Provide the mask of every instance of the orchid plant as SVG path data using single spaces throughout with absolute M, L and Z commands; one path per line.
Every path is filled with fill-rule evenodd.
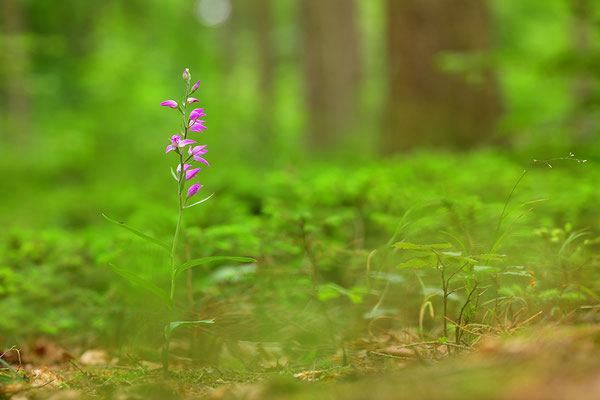
M 188 113 L 188 107 L 200 101 L 196 98 L 191 96 L 199 88 L 200 80 L 191 87 L 191 75 L 187 67 L 182 75 L 186 85 L 185 95 L 179 105 L 174 99 L 165 101 L 159 104 L 179 111 L 182 117 L 182 124 L 179 133 L 171 136 L 170 142 L 166 148 L 166 154 L 170 153 L 176 155 L 177 165 L 175 169 L 171 168 L 171 174 L 177 182 L 178 216 L 174 234 L 171 243 L 157 239 L 103 214 L 107 220 L 160 247 L 169 253 L 170 263 L 170 291 L 168 292 L 146 279 L 128 270 L 109 264 L 114 271 L 134 284 L 142 287 L 160 298 L 169 309 L 168 318 L 164 331 L 164 343 L 162 351 L 162 360 L 164 372 L 168 372 L 168 359 L 171 336 L 174 330 L 181 327 L 215 323 L 213 319 L 209 319 L 194 321 L 174 321 L 174 306 L 176 281 L 182 272 L 194 267 L 215 261 L 226 260 L 241 262 L 255 262 L 254 259 L 246 257 L 216 256 L 194 259 L 178 264 L 177 253 L 178 240 L 182 229 L 183 215 L 184 210 L 202 203 L 209 199 L 212 195 L 194 203 L 188 204 L 191 198 L 197 194 L 203 186 L 199 181 L 189 185 L 186 192 L 186 183 L 198 175 L 201 169 L 192 163 L 197 162 L 210 166 L 207 160 L 203 157 L 207 152 L 206 145 L 197 145 L 197 141 L 187 138 L 192 132 L 200 134 L 207 129 L 204 121 L 199 119 L 205 116 L 204 108 L 195 108 Z

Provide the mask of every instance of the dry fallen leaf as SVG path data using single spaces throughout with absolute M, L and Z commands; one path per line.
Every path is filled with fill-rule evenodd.
M 415 358 L 415 355 L 414 350 L 401 346 L 397 345 L 393 345 L 387 347 L 383 349 L 378 350 L 378 353 L 380 353 L 396 357 L 411 358 Z
M 29 372 L 30 380 L 30 384 L 35 387 L 47 386 L 58 387 L 63 381 L 63 377 L 47 367 L 42 367 L 40 368 L 33 369 Z
M 104 365 L 108 364 L 108 356 L 106 352 L 102 350 L 86 350 L 81 356 L 79 360 L 81 364 L 89 366 Z

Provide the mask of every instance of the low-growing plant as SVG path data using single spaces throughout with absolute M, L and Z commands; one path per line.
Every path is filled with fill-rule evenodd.
M 195 145 L 197 141 L 187 138 L 191 132 L 202 133 L 206 128 L 200 118 L 206 116 L 203 108 L 197 108 L 189 112 L 187 108 L 200 100 L 190 96 L 199 88 L 200 80 L 191 86 L 191 76 L 188 68 L 183 71 L 183 78 L 186 83 L 185 95 L 180 104 L 173 100 L 162 101 L 161 106 L 168 107 L 179 111 L 182 117 L 182 124 L 179 133 L 171 136 L 170 143 L 166 148 L 166 155 L 171 152 L 177 156 L 178 160 L 175 171 L 171 169 L 172 174 L 177 183 L 178 215 L 174 234 L 171 243 L 164 242 L 103 214 L 104 218 L 168 252 L 170 260 L 170 290 L 166 291 L 148 280 L 128 270 L 109 264 L 115 272 L 132 283 L 141 287 L 154 294 L 164 302 L 169 311 L 166 325 L 164 329 L 164 343 L 161 356 L 164 372 L 168 371 L 171 335 L 176 328 L 215 323 L 213 319 L 186 321 L 174 320 L 174 302 L 176 281 L 182 272 L 195 267 L 216 261 L 227 260 L 241 262 L 255 262 L 253 258 L 229 256 L 213 256 L 189 260 L 182 263 L 178 263 L 177 251 L 179 238 L 182 230 L 183 214 L 184 210 L 202 203 L 209 199 L 212 195 L 188 205 L 191 198 L 196 195 L 203 186 L 198 182 L 192 184 L 186 189 L 186 183 L 193 179 L 202 169 L 191 164 L 195 161 L 209 166 L 208 161 L 202 157 L 207 153 L 206 145 Z

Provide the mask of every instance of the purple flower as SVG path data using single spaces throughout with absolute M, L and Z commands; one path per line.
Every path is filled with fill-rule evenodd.
M 193 124 L 189 127 L 189 130 L 193 132 L 198 132 L 202 133 L 203 128 L 204 129 L 208 129 L 202 124 L 206 121 L 196 120 L 195 120 Z
M 199 190 L 199 189 L 203 187 L 203 185 L 200 185 L 198 181 L 197 183 L 196 183 L 189 187 L 187 194 L 187 198 L 189 198 L 196 194 Z
M 195 109 L 190 113 L 189 120 L 190 118 L 190 122 L 198 120 L 200 117 L 205 116 L 207 115 L 203 112 L 204 108 L 197 108 L 199 109 Z
M 161 106 L 165 106 L 175 109 L 179 108 L 178 107 L 178 105 L 176 101 L 172 100 L 167 100 L 169 101 L 165 101 L 160 104 Z
M 191 79 L 191 74 L 190 76 L 189 70 L 190 69 L 186 68 L 183 73 L 182 75 L 183 79 L 187 81 Z
M 194 177 L 200 170 L 200 168 L 190 169 L 192 165 L 188 164 L 184 164 L 184 168 L 183 168 L 186 173 L 186 181 L 187 181 Z M 179 175 L 181 172 L 181 165 L 180 163 L 177 167 L 177 174 Z
M 187 104 L 191 104 L 195 102 L 199 102 L 200 101 L 196 98 L 190 97 L 187 100 Z
M 195 141 L 187 139 L 182 140 L 181 136 L 176 134 L 171 137 L 171 144 L 167 146 L 166 150 L 166 154 L 173 150 L 186 146 L 186 145 L 196 143 Z
M 201 145 L 193 147 L 190 146 L 188 150 L 188 154 L 191 155 L 196 159 L 196 157 L 199 157 L 207 153 L 206 147 L 208 146 L 206 145 Z
M 192 148 L 192 146 L 191 145 L 188 149 L 188 154 L 192 156 L 194 160 L 201 162 L 202 162 L 208 166 L 210 166 L 209 164 L 202 156 L 207 153 L 206 146 L 207 145 L 202 145 L 200 146 L 196 146 Z
M 188 181 L 194 177 L 201 169 L 199 168 L 194 168 L 196 169 L 191 169 L 187 171 L 186 172 L 186 181 Z
M 193 93 L 198 89 L 200 82 L 199 80 L 198 82 L 194 84 L 191 90 L 191 93 Z

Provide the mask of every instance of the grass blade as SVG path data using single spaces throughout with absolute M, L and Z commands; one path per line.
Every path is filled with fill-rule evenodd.
M 6 361 L 0 358 L 0 363 L 10 370 L 14 376 L 14 377 L 9 376 L 1 372 L 0 373 L 0 382 L 7 383 L 9 383 L 15 380 L 23 380 L 23 379 Z

